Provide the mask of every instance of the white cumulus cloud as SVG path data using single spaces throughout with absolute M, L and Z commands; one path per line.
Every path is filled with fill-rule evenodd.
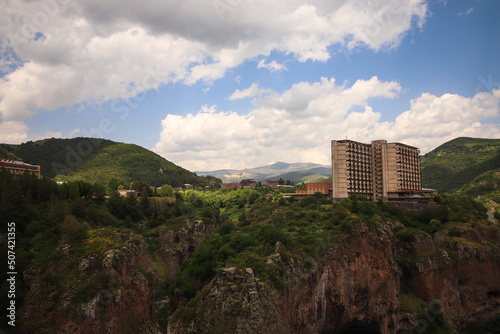
M 500 127 L 488 121 L 499 117 L 500 89 L 489 93 L 479 93 L 470 99 L 456 94 L 445 94 L 440 96 L 424 93 L 412 100 L 410 109 L 403 112 L 392 121 L 381 121 L 381 113 L 373 110 L 367 100 L 374 97 L 395 98 L 402 89 L 397 82 L 386 82 L 374 77 L 369 80 L 359 80 L 350 86 L 336 84 L 334 79 L 323 78 L 318 82 L 304 82 L 296 84 L 283 93 L 274 92 L 253 100 L 255 107 L 248 115 L 240 115 L 234 112 L 220 111 L 215 107 L 203 107 L 200 111 L 185 116 L 169 115 L 163 120 L 160 140 L 152 150 L 190 170 L 212 170 L 226 168 L 241 168 L 263 165 L 278 161 L 288 161 L 330 163 L 330 140 L 347 138 L 368 143 L 375 138 L 401 142 L 418 147 L 425 153 L 443 143 L 460 136 L 491 138 L 500 138 Z
M 204 107 L 198 112 L 186 116 L 168 115 L 162 122 L 162 129 L 159 141 L 154 148 L 156 152 L 188 169 L 195 170 L 256 166 L 278 160 L 287 161 L 314 161 L 327 163 L 328 156 L 323 155 L 330 139 L 335 137 L 339 127 L 352 108 L 365 105 L 370 97 L 395 97 L 401 89 L 397 82 L 382 82 L 375 77 L 369 80 L 359 80 L 350 87 L 336 85 L 334 79 L 323 78 L 317 83 L 302 82 L 294 85 L 288 90 L 280 94 L 269 90 L 269 95 L 252 99 L 256 108 L 247 115 L 240 115 L 234 112 L 219 111 L 214 107 Z M 255 90 L 259 90 L 258 85 L 251 85 Z
M 280 64 L 274 60 L 269 63 L 266 63 L 264 58 L 258 63 L 257 67 L 259 68 L 263 68 L 267 69 L 272 72 L 284 70 L 287 70 L 286 66 L 284 64 Z
M 397 1 L 373 0 L 367 3 L 361 0 L 319 1 L 298 0 L 212 1 L 178 0 L 111 1 L 83 0 L 42 0 L 38 1 L 0 0 L 0 54 L 10 54 L 0 64 L 3 76 L 0 80 L 0 114 L 3 121 L 21 121 L 41 110 L 50 110 L 78 103 L 97 102 L 130 97 L 149 89 L 154 89 L 169 83 L 191 84 L 201 80 L 212 81 L 223 77 L 227 71 L 250 59 L 269 56 L 272 51 L 293 55 L 299 61 L 325 61 L 330 57 L 328 46 L 337 43 L 346 44 L 350 47 L 363 45 L 374 50 L 398 45 L 405 33 L 415 26 L 421 26 L 427 15 L 427 5 L 425 0 L 407 0 Z M 261 63 L 261 67 L 277 70 L 284 69 L 283 65 L 272 61 Z
M 27 133 L 29 129 L 27 125 L 22 122 L 14 121 L 6 121 L 4 122 L 0 122 L 0 143 L 11 144 L 20 144 L 26 141 L 28 137 L 28 133 Z
M 272 92 L 272 90 L 268 89 L 261 89 L 257 83 L 252 83 L 252 84 L 249 88 L 241 90 L 237 89 L 229 98 L 229 100 L 234 100 L 252 97 L 254 97 L 258 95 L 267 94 Z

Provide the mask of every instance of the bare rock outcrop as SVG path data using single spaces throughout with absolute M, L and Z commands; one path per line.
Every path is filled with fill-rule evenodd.
M 424 233 L 417 234 L 412 242 L 403 242 L 396 239 L 391 225 L 379 226 L 377 231 L 369 230 L 363 223 L 355 226 L 352 236 L 327 249 L 325 257 L 314 259 L 308 258 L 299 260 L 291 257 L 284 260 L 277 254 L 270 256 L 269 261 L 283 261 L 287 274 L 282 277 L 288 287 L 279 291 L 269 282 L 260 282 L 249 268 L 244 271 L 233 268 L 226 268 L 193 300 L 174 314 L 170 320 L 168 333 L 208 333 L 215 328 L 222 328 L 229 333 L 385 333 L 411 332 L 429 326 L 434 322 L 442 322 L 451 329 L 460 329 L 469 321 L 487 322 L 497 311 L 500 304 L 500 251 L 495 240 L 478 243 L 474 241 L 474 231 L 493 238 L 496 234 L 494 227 L 476 226 L 459 238 L 450 238 L 437 244 L 434 238 Z M 313 265 L 304 266 L 305 261 L 314 261 Z

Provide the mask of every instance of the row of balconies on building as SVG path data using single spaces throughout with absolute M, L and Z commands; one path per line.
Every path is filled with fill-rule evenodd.
M 382 164 L 382 158 L 378 157 L 377 156 L 374 160 L 370 155 L 362 155 L 346 154 L 346 162 L 351 163 L 355 162 L 358 163 L 362 163 L 371 164 L 373 163 L 378 164 Z M 404 157 L 396 156 L 396 163 L 401 164 L 418 167 L 420 166 L 420 159 L 418 158 L 408 157 Z
M 350 142 L 352 143 L 346 143 L 345 146 L 346 151 L 361 153 L 370 153 L 371 155 L 371 145 L 364 144 L 358 143 L 354 143 Z
M 418 165 L 420 164 L 420 160 L 412 157 L 404 157 L 396 156 L 396 162 L 398 163 L 402 162 L 401 163 L 413 165 Z
M 372 192 L 373 190 L 373 188 L 371 184 L 355 184 L 347 183 L 347 187 L 349 192 L 353 190 L 357 190 L 358 191 L 362 190 L 368 192 Z
M 421 180 L 417 179 L 404 179 L 400 178 L 402 179 L 398 179 L 395 181 L 399 183 L 397 184 L 404 182 L 408 182 L 421 183 Z
M 420 175 L 420 170 L 402 169 L 398 169 L 400 170 L 396 170 L 396 174 L 399 175 L 405 176 L 414 175 Z
M 372 158 L 370 155 L 366 155 L 360 156 L 358 155 L 346 154 L 346 161 L 355 162 L 372 163 Z
M 346 177 L 349 181 L 349 179 L 368 180 L 371 180 L 373 176 L 372 175 L 371 173 L 362 173 L 348 172 L 346 173 Z
M 419 155 L 419 150 L 415 148 L 404 147 L 400 146 L 396 146 L 395 150 L 396 152 L 397 153 L 409 155 Z
M 396 164 L 396 168 L 398 171 L 403 170 L 413 171 L 416 172 L 420 173 L 421 168 L 419 164 L 414 165 L 401 163 L 397 163 L 399 164 Z
M 361 171 L 361 170 L 365 171 L 369 171 L 371 172 L 373 168 L 373 166 L 369 164 L 351 163 L 352 164 L 347 163 L 349 164 L 346 164 L 346 171 Z
M 398 188 L 402 190 L 419 190 L 420 188 L 420 183 L 418 182 L 398 182 L 397 185 Z
M 397 173 L 396 175 L 397 179 L 421 179 L 420 174 L 416 173 Z

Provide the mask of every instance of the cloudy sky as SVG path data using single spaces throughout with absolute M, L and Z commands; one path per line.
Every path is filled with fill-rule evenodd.
M 499 115 L 500 89 L 500 1 L 496 0 L 257 0 L 107 0 L 0 0 L 0 142 L 17 143 L 49 137 L 67 138 L 89 136 L 137 144 L 152 150 L 178 165 L 194 171 L 261 166 L 278 161 L 330 163 L 330 140 L 347 138 L 364 142 L 379 139 L 402 142 L 419 147 L 423 154 L 443 143 L 459 136 L 500 138 Z

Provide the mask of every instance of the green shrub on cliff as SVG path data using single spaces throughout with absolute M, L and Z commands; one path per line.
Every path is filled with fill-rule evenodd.
M 75 306 L 80 304 L 89 302 L 92 298 L 96 297 L 100 293 L 106 293 L 117 288 L 116 282 L 114 280 L 109 274 L 102 273 L 98 273 L 93 275 L 80 277 L 79 281 L 80 283 L 76 284 L 76 288 L 71 296 L 71 301 Z

